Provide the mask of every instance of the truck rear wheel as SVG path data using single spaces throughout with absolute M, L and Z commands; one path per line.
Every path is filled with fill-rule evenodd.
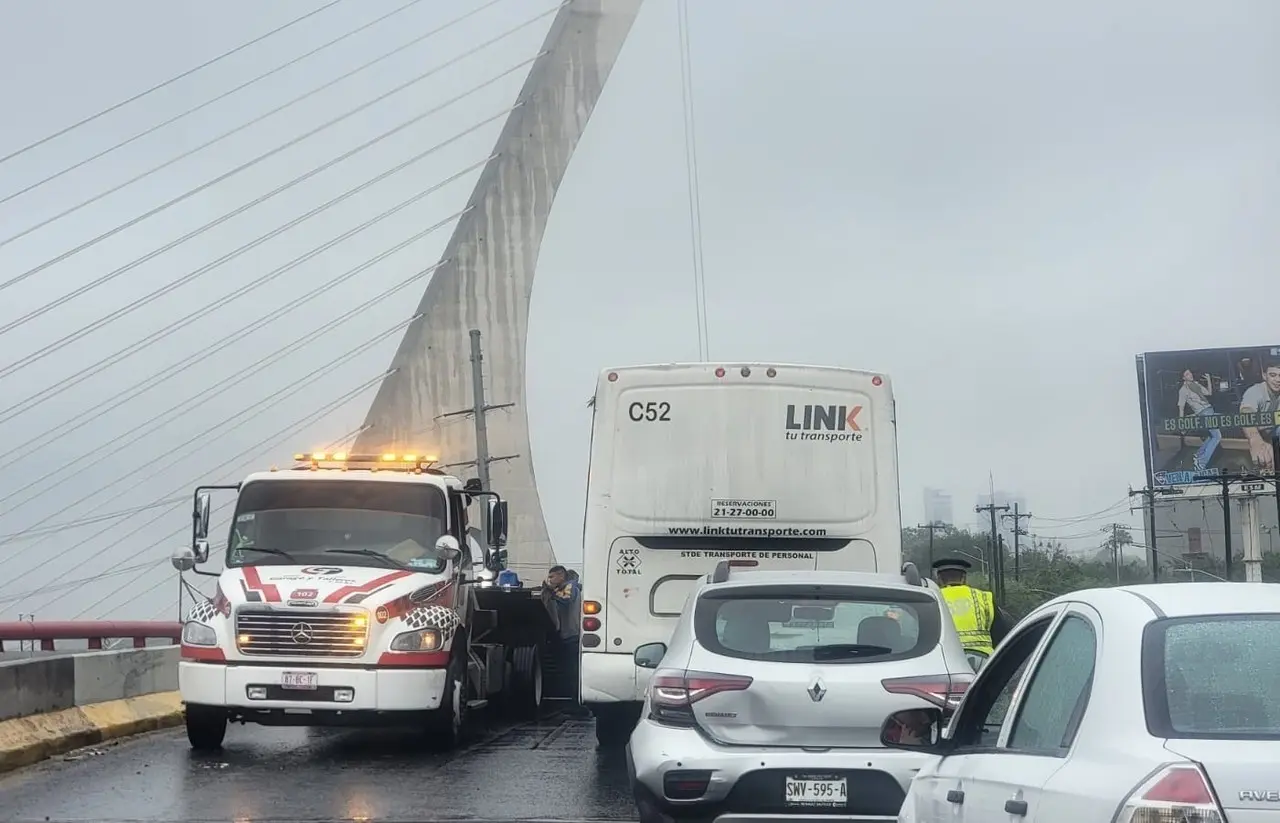
M 504 705 L 518 719 L 535 719 L 542 701 L 543 677 L 541 657 L 538 646 L 523 646 L 513 649 L 512 654 L 510 673 Z
M 187 705 L 185 709 L 185 722 L 188 739 L 193 750 L 202 752 L 215 751 L 221 749 L 225 736 L 228 724 L 226 712 L 215 707 Z

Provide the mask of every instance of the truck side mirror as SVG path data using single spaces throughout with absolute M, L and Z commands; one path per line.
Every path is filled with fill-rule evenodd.
M 500 548 L 506 545 L 508 525 L 508 502 L 491 497 L 488 502 L 488 533 L 491 546 L 495 548 Z
M 203 564 L 209 560 L 210 546 L 208 541 L 204 539 L 199 539 L 194 542 L 192 556 L 193 565 Z
M 451 535 L 446 534 L 441 536 L 435 543 L 435 550 L 442 559 L 448 562 L 457 562 L 462 556 L 460 545 L 457 539 Z
M 193 540 L 198 541 L 208 538 L 211 514 L 211 495 L 207 493 L 200 493 L 196 499 L 193 514 L 194 529 L 193 534 Z

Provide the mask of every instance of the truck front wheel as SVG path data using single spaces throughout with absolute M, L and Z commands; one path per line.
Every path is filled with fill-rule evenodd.
M 439 707 L 433 711 L 426 731 L 431 747 L 441 751 L 453 750 L 463 742 L 468 718 L 468 697 L 466 693 L 466 667 L 456 655 L 454 660 L 447 669 L 444 689 Z
M 226 712 L 219 708 L 208 706 L 188 705 L 185 709 L 185 723 L 189 742 L 193 750 L 202 752 L 215 751 L 222 747 L 228 724 Z

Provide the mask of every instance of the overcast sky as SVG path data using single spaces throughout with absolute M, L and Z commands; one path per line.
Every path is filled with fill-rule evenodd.
M 988 482 L 1027 497 L 1038 533 L 1096 544 L 1098 526 L 1130 515 L 1118 502 L 1144 479 L 1132 355 L 1145 350 L 1276 343 L 1275 269 L 1280 243 L 1280 6 L 1272 2 L 864 3 L 835 0 L 690 0 L 711 359 L 825 363 L 882 370 L 893 376 L 898 399 L 904 521 L 918 522 L 925 485 L 951 490 L 961 519 Z M 336 327 L 334 319 L 435 263 L 476 176 L 464 171 L 485 159 L 550 21 L 551 0 L 504 0 L 298 103 L 63 217 L 58 216 L 479 7 L 482 0 L 428 0 L 57 179 L 45 179 L 393 10 L 406 0 L 343 0 L 285 31 L 0 165 L 0 283 L 35 272 L 0 292 L 0 424 L 13 461 L 0 475 L 0 535 L 87 519 L 188 494 L 195 481 L 230 482 L 293 451 L 335 441 L 361 424 L 371 389 L 308 421 L 383 372 L 426 281 L 418 280 Z M 563 560 L 579 560 L 590 411 L 584 407 L 602 365 L 697 359 L 674 0 L 647 0 L 560 190 L 540 257 L 529 344 L 529 412 L 539 486 L 553 542 Z M 0 0 L 1 157 L 320 7 L 325 1 Z M 175 590 L 166 559 L 187 526 L 185 502 L 0 545 L 0 615 L 161 617 Z M 416 84 L 62 260 L 60 256 L 464 54 Z M 139 264 L 134 262 L 412 119 L 378 144 Z M 239 248 L 446 140 L 412 165 L 243 253 Z M 433 194 L 259 285 L 260 278 L 448 178 Z M 442 221 L 440 229 L 317 297 L 314 289 Z M 296 299 L 299 307 L 189 366 L 189 358 Z M 314 331 L 317 339 L 250 375 L 243 370 Z M 61 303 L 66 295 L 129 266 L 108 282 Z M 67 582 L 116 571 L 90 590 Z M 418 117 L 489 81 L 494 82 L 429 116 Z M 478 45 L 532 19 L 497 43 L 468 55 Z

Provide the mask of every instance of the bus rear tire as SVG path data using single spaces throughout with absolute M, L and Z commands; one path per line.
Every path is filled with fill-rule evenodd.
M 185 709 L 185 724 L 190 747 L 197 752 L 211 752 L 221 749 L 227 729 L 228 722 L 226 712 L 217 708 L 208 706 L 188 705 Z

